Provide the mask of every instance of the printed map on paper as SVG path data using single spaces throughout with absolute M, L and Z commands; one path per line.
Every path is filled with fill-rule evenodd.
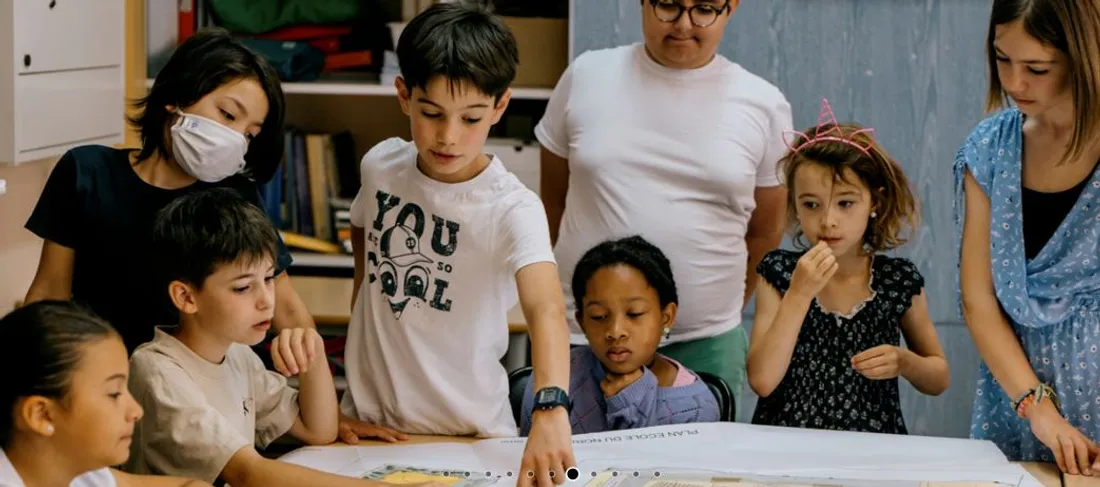
M 767 427 L 738 423 L 711 423 L 669 426 L 574 436 L 573 442 L 580 478 L 564 485 L 582 487 L 1043 487 L 1020 465 L 1013 464 L 990 442 L 962 439 L 858 433 Z M 445 443 L 380 446 L 339 446 L 302 448 L 285 456 L 280 460 L 338 474 L 398 483 L 440 482 L 449 487 L 515 486 L 525 442 L 523 438 L 481 440 L 473 443 Z

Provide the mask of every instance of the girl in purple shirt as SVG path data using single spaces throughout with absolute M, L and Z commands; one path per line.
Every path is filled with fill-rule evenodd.
M 572 402 L 570 417 L 573 434 L 578 434 L 672 424 L 719 421 L 718 401 L 699 377 L 674 360 L 657 353 L 657 349 L 675 322 L 678 299 L 669 261 L 659 249 L 642 238 L 635 236 L 602 243 L 589 250 L 579 261 L 572 279 L 572 289 L 577 307 L 577 319 L 589 342 L 589 347 L 575 347 L 571 354 L 570 395 Z M 525 437 L 530 428 L 533 405 L 533 394 L 529 383 L 524 397 L 521 433 Z

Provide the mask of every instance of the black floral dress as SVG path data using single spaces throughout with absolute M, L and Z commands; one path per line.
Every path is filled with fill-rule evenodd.
M 907 434 L 900 405 L 898 380 L 872 380 L 864 377 L 851 367 L 851 358 L 865 350 L 885 344 L 898 346 L 900 342 L 900 320 L 923 287 L 923 278 L 913 263 L 905 259 L 876 255 L 872 260 L 870 281 L 871 296 L 848 315 L 826 312 L 814 300 L 805 319 L 786 374 L 772 394 L 758 401 L 752 422 L 756 424 L 820 429 L 902 434 Z M 782 295 L 786 292 L 798 260 L 805 252 L 775 250 L 766 255 L 757 268 L 758 273 Z

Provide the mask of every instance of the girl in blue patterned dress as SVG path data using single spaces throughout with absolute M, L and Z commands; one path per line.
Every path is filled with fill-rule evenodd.
M 987 44 L 990 69 L 989 109 L 1003 108 L 1009 96 L 1015 103 L 980 122 L 959 149 L 954 166 L 956 190 L 956 242 L 961 247 L 960 281 L 963 313 L 982 359 L 972 417 L 971 437 L 994 441 L 1012 461 L 1055 461 L 1064 473 L 1100 475 L 1097 442 L 1100 436 L 1100 174 L 1095 170 L 1100 152 L 1100 13 L 1096 3 L 1071 0 L 994 0 Z

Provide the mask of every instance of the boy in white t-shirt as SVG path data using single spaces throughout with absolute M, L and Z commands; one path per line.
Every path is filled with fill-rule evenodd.
M 272 343 L 273 362 L 282 375 L 266 370 L 259 357 L 249 347 L 262 341 L 271 325 L 274 309 L 274 259 L 277 254 L 277 235 L 263 211 L 229 188 L 218 188 L 183 195 L 158 212 L 151 246 L 158 287 L 165 290 L 164 308 L 180 326 L 156 329 L 154 340 L 138 347 L 132 355 L 130 390 L 146 412 L 134 430 L 131 455 L 127 467 L 133 472 L 192 476 L 210 482 L 223 481 L 235 487 L 329 486 L 366 487 L 384 485 L 378 482 L 333 475 L 262 457 L 257 451 L 285 433 L 306 444 L 330 444 L 337 438 L 338 408 L 334 385 L 319 335 L 313 328 L 284 328 Z M 288 387 L 285 376 L 299 376 L 301 391 Z
M 438 3 L 412 20 L 402 32 L 396 51 L 402 75 L 395 81 L 401 107 L 410 118 L 413 143 L 391 138 L 370 149 L 361 162 L 361 188 L 351 208 L 355 257 L 354 303 L 345 356 L 349 385 L 340 405 L 344 417 L 340 436 L 351 443 L 359 436 L 393 436 L 392 431 L 374 429 L 368 422 L 408 434 L 459 435 L 510 437 L 519 435 L 509 404 L 507 372 L 500 362 L 508 346 L 507 312 L 519 300 L 530 329 L 536 395 L 542 406 L 534 418 L 520 475 L 521 482 L 560 483 L 573 463 L 567 404 L 569 354 L 564 305 L 544 210 L 537 195 L 506 170 L 497 156 L 482 153 L 490 128 L 499 121 L 508 104 L 518 56 L 514 38 L 502 22 L 481 7 Z M 528 478 L 526 471 L 536 471 L 535 479 Z

